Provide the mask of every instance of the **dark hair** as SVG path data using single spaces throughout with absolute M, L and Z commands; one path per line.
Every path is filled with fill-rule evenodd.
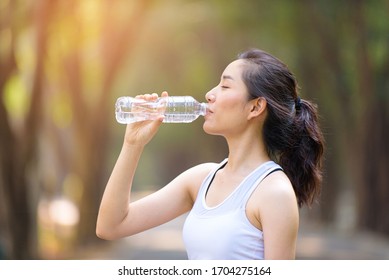
M 299 207 L 305 204 L 311 205 L 321 189 L 322 173 L 322 159 L 324 147 L 324 139 L 318 124 L 317 106 L 310 102 L 299 97 L 297 81 L 286 65 L 273 56 L 261 50 L 253 49 L 239 55 L 238 58 L 245 61 L 242 77 L 247 87 L 251 99 L 262 97 L 266 99 L 268 113 L 264 123 L 263 132 L 264 140 L 269 156 L 280 165 L 291 181 L 297 197 Z

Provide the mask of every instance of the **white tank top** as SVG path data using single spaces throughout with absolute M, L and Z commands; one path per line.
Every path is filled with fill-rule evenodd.
M 273 161 L 269 161 L 261 165 L 248 175 L 230 195 L 221 203 L 214 207 L 207 207 L 205 200 L 206 194 L 211 183 L 217 171 L 224 167 L 227 162 L 227 158 L 212 171 L 208 175 L 204 180 L 200 188 L 195 202 L 193 207 L 185 221 L 183 229 L 183 237 L 188 256 L 188 259 L 219 260 L 246 259 L 264 259 L 264 250 L 263 233 L 253 225 L 251 224 L 246 215 L 246 205 L 251 195 L 258 185 L 267 175 L 276 170 L 283 170 L 280 166 Z

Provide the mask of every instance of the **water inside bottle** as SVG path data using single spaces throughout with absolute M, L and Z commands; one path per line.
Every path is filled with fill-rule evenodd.
M 168 123 L 189 123 L 197 119 L 198 117 L 198 115 L 192 114 L 185 114 L 187 115 L 179 114 L 167 114 L 169 115 L 165 115 L 163 122 Z
M 206 113 L 207 104 L 197 102 L 192 96 L 176 96 L 172 97 L 161 98 L 155 101 L 151 101 L 151 102 L 140 99 L 136 99 L 127 97 L 122 97 L 117 100 L 116 105 L 116 118 L 119 123 L 126 124 L 140 121 L 153 120 L 162 115 L 166 116 L 162 122 L 169 123 L 189 123 L 197 119 L 201 115 L 205 115 Z
M 165 117 L 163 122 L 168 123 L 188 123 L 192 122 L 198 118 L 202 109 L 202 105 L 189 96 L 176 96 L 172 99 L 168 98 L 168 101 L 165 113 L 164 112 Z
M 126 124 L 140 121 L 151 120 L 156 119 L 160 115 L 164 113 L 166 106 L 166 101 L 162 100 L 158 103 L 154 102 L 150 102 L 140 99 L 122 97 L 117 100 L 116 105 L 116 118 L 119 123 Z

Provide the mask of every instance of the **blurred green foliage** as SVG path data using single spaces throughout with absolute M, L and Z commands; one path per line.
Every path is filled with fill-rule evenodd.
M 334 224 L 338 223 L 343 207 L 351 207 L 353 215 L 349 226 L 353 229 L 365 228 L 389 234 L 389 223 L 383 223 L 389 198 L 388 157 L 389 27 L 389 3 L 383 0 L 363 1 L 328 1 L 202 0 L 129 1 L 119 0 L 56 0 L 22 1 L 0 0 L 0 106 L 1 120 L 0 205 L 0 245 L 11 259 L 21 257 L 14 251 L 18 240 L 12 233 L 12 223 L 24 223 L 11 215 L 18 205 L 7 202 L 16 188 L 9 188 L 12 177 L 5 167 L 10 166 L 19 153 L 8 154 L 6 150 L 33 150 L 17 162 L 25 162 L 27 166 L 18 176 L 26 177 L 20 192 L 26 193 L 26 200 L 18 204 L 27 203 L 32 227 L 24 230 L 29 243 L 25 257 L 55 258 L 64 256 L 61 252 L 72 252 L 58 245 L 67 236 L 71 236 L 68 247 L 81 247 L 97 241 L 94 235 L 94 225 L 101 194 L 119 152 L 125 127 L 116 123 L 114 116 L 114 103 L 118 96 L 167 91 L 172 95 L 191 95 L 203 102 L 205 93 L 217 84 L 224 68 L 240 52 L 252 47 L 264 49 L 283 60 L 296 75 L 301 87 L 301 96 L 317 102 L 327 142 L 323 195 L 311 218 Z M 207 161 L 219 161 L 228 156 L 224 139 L 204 134 L 201 119 L 191 124 L 165 124 L 144 152 L 135 181 L 135 190 L 159 188 L 188 167 Z M 54 200 L 59 197 L 70 200 L 80 210 L 80 219 L 72 228 L 77 234 L 64 234 L 51 224 L 42 230 L 37 209 L 41 202 Z M 47 247 L 43 236 L 52 236 Z M 349 199 L 343 202 L 344 193 Z

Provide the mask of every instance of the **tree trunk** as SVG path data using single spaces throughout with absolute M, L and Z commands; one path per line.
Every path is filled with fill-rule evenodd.
M 89 106 L 82 97 L 81 83 L 80 78 L 80 62 L 77 53 L 72 57 L 68 71 L 68 75 L 73 86 L 72 93 L 72 100 L 75 111 L 77 142 L 75 157 L 75 171 L 83 180 L 84 186 L 82 202 L 80 205 L 80 221 L 78 229 L 78 243 L 83 245 L 97 240 L 95 233 L 97 215 L 103 190 L 106 180 L 104 171 L 107 157 L 106 153 L 109 140 L 109 125 L 112 120 L 110 112 L 113 111 L 113 105 L 110 101 L 110 91 L 115 80 L 116 75 L 120 69 L 121 64 L 126 56 L 130 54 L 132 49 L 136 45 L 136 40 L 141 32 L 141 28 L 144 24 L 145 14 L 151 1 L 141 1 L 136 5 L 132 16 L 129 17 L 126 25 L 122 22 L 118 23 L 111 19 L 112 13 L 109 12 L 116 7 L 108 0 L 103 14 L 106 16 L 105 27 L 101 43 L 102 57 L 102 66 L 104 70 L 104 74 L 101 88 L 101 92 L 95 106 Z
M 359 123 L 359 140 L 360 149 L 354 151 L 360 155 L 358 177 L 359 224 L 363 228 L 374 231 L 389 234 L 389 220 L 386 215 L 389 211 L 389 174 L 388 170 L 389 164 L 389 134 L 388 130 L 389 124 L 389 105 L 388 90 L 389 60 L 384 61 L 381 65 L 377 65 L 373 68 L 369 54 L 368 43 L 368 33 L 363 2 L 359 0 L 355 3 L 353 12 L 355 28 L 358 40 L 357 54 L 358 68 L 358 87 L 363 104 L 366 106 L 361 115 Z M 389 46 L 389 41 L 387 38 L 387 46 Z
M 15 133 L 11 128 L 9 119 L 4 104 L 0 101 L 0 131 L 2 131 L 2 136 L 0 141 L 1 153 L 1 162 L 0 164 L 2 172 L 1 176 L 6 205 L 7 223 L 9 232 L 8 236 L 11 241 L 11 245 L 9 249 L 8 258 L 13 259 L 29 259 L 37 257 L 34 248 L 34 243 L 33 222 L 37 208 L 30 204 L 29 193 L 31 190 L 31 183 L 28 176 L 30 165 L 35 160 L 36 152 L 37 138 L 41 119 L 42 105 L 42 87 L 44 72 L 44 59 L 46 50 L 47 38 L 47 30 L 52 2 L 51 0 L 42 1 L 36 7 L 35 21 L 36 29 L 36 50 L 37 56 L 29 111 L 26 116 L 24 128 L 20 134 Z M 16 67 L 13 61 L 13 53 L 11 53 L 9 66 L 1 69 L 13 69 L 8 71 L 8 76 L 1 78 L 1 88 L 4 92 L 5 81 Z

